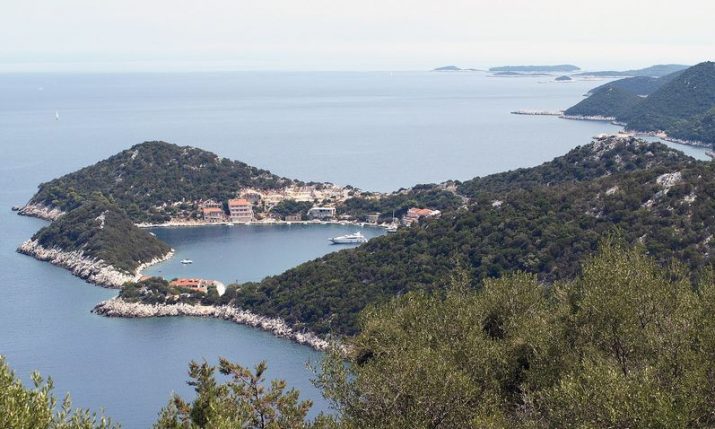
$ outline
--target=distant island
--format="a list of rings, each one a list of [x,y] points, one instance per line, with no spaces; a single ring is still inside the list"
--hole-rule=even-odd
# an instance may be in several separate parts
[[[628,130],[647,133],[653,133],[688,144],[715,146],[715,62],[705,62],[683,70],[679,70],[659,78],[645,77],[628,78],[608,83],[592,90],[589,97],[564,111],[564,118],[611,120],[625,125]]]
[[[432,71],[442,72],[461,71],[480,71],[480,70],[473,68],[461,68],[457,66],[453,65],[447,65],[449,66],[444,66],[433,69]]]
[[[572,79],[572,78],[566,75],[562,75],[557,77],[553,80],[561,82],[566,81],[571,81]]]
[[[690,66],[677,64],[666,64],[664,65],[655,65],[640,69],[634,69],[623,71],[590,71],[577,74],[577,76],[608,77],[621,77],[628,76],[632,77],[636,76],[659,77],[665,76],[673,73],[687,69]]]
[[[506,66],[493,67],[488,70],[491,72],[525,72],[529,73],[538,72],[574,72],[580,70],[580,68],[574,65],[566,64],[561,65],[528,65]]]

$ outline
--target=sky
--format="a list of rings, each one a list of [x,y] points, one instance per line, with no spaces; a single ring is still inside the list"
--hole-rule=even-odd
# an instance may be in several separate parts
[[[511,64],[575,64],[584,69],[624,69],[662,63],[690,64],[715,59],[715,0],[433,0],[0,0],[0,72],[45,71],[187,71],[218,70],[423,70],[449,64],[480,68]]]

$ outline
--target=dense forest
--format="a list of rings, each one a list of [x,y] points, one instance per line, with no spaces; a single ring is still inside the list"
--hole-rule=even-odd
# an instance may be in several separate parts
[[[578,261],[595,250],[599,241],[605,235],[619,232],[628,243],[641,243],[652,256],[663,262],[675,259],[684,261],[696,276],[713,263],[711,235],[715,234],[715,227],[710,220],[715,212],[715,175],[713,164],[698,162],[660,144],[651,144],[629,138],[601,138],[541,166],[479,178],[461,184],[457,190],[470,201],[467,207],[446,211],[440,219],[425,222],[392,235],[374,239],[359,248],[333,253],[257,283],[242,284],[238,289],[233,304],[272,317],[281,317],[298,329],[305,328],[322,334],[355,335],[358,331],[358,314],[363,308],[415,290],[437,291],[444,287],[444,280],[456,266],[465,266],[475,287],[483,280],[518,270],[536,274],[540,280],[551,282],[578,275]]]
[[[714,426],[715,386],[711,381],[715,370],[715,283],[712,271],[695,284],[683,265],[668,265],[647,254],[643,245],[628,246],[616,238],[601,240],[598,251],[582,260],[574,278],[545,285],[533,273],[513,272],[496,279],[484,279],[476,288],[465,267],[457,265],[440,280],[445,287],[434,291],[412,291],[361,312],[358,336],[343,339],[345,348],[335,347],[317,369],[316,385],[330,402],[334,413],[309,419],[310,401],[305,401],[282,380],[268,381],[268,363],[260,362],[253,370],[219,357],[216,367],[205,361],[189,363],[189,382],[196,394],[189,400],[173,394],[158,415],[155,429],[216,428],[283,429],[474,428],[697,428]],[[60,408],[50,383],[33,374],[34,385],[26,388],[0,356],[0,427],[16,428],[85,429],[115,427],[109,419],[86,410],[73,410],[68,397]]]
[[[654,92],[661,87],[674,79],[682,73],[682,71],[678,71],[661,77],[637,76],[615,80],[599,86],[589,91],[588,94],[591,95],[604,88],[617,88],[631,93],[635,95],[647,96]]]
[[[210,199],[224,201],[235,196],[239,189],[248,187],[257,189],[276,188],[299,183],[237,161],[221,158],[210,152],[195,148],[154,141],[142,143],[98,163],[40,185],[39,190],[30,202],[58,208],[67,211],[77,207],[94,193],[98,192],[110,199],[125,211],[134,222],[167,222],[172,215],[173,203]]]
[[[595,116],[610,117],[626,124],[627,129],[649,132],[656,131],[664,131],[671,137],[691,141],[697,141],[715,145],[715,127],[714,123],[715,110],[715,62],[704,62],[676,74],[664,77],[657,80],[666,79],[666,82],[643,98],[638,87],[631,85],[627,80],[610,83],[594,90],[592,95],[564,112],[568,116]]]
[[[169,246],[146,231],[136,227],[123,210],[102,196],[95,193],[81,204],[47,226],[39,230],[32,238],[45,248],[57,248],[67,252],[81,251],[85,257],[101,260],[119,270],[132,274],[140,264],[164,256],[171,250]]]

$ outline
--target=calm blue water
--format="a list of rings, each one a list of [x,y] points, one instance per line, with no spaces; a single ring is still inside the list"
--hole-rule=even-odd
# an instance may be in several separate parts
[[[193,228],[156,228],[152,231],[161,239],[170,244],[175,251],[175,255],[172,259],[150,267],[144,273],[164,277],[169,279],[177,277],[195,277],[219,280],[225,284],[260,280],[268,275],[278,274],[301,263],[321,256],[329,252],[357,246],[355,245],[334,245],[329,242],[329,238],[359,231],[368,238],[384,235],[385,229],[376,227],[361,227],[331,224],[327,225],[293,224],[289,225],[239,225],[233,226],[217,225]],[[194,262],[189,265],[180,264],[182,259],[190,259]]]
[[[325,402],[311,385],[304,362],[320,358],[317,352],[262,332],[226,322],[186,318],[140,320],[106,319],[89,313],[96,303],[116,293],[83,283],[63,270],[15,253],[15,248],[44,224],[40,221],[17,216],[8,209],[29,199],[39,183],[93,163],[141,141],[155,139],[200,147],[292,177],[356,185],[369,190],[392,190],[417,183],[466,178],[541,163],[589,141],[592,135],[618,129],[610,124],[509,115],[515,109],[560,109],[576,103],[587,90],[601,82],[544,83],[545,78],[493,79],[477,73],[252,73],[83,75],[71,74],[0,74],[0,279],[4,295],[0,303],[0,352],[26,381],[34,368],[54,377],[58,392],[72,391],[76,406],[104,409],[127,428],[148,427],[173,390],[189,396],[185,383],[188,360],[224,356],[250,366],[266,358],[272,376],[283,378],[316,403],[316,410],[325,409]],[[227,281],[257,280],[333,250],[324,240],[348,228],[295,226],[274,228],[248,227],[156,230],[179,252],[176,259],[151,269],[166,275],[199,275]],[[178,267],[176,262],[185,255],[197,262],[190,267]]]

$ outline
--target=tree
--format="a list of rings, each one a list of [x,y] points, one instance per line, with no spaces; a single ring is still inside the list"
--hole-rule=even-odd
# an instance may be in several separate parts
[[[253,372],[237,364],[221,358],[218,367],[220,373],[231,378],[225,383],[219,383],[215,378],[216,367],[204,363],[190,362],[189,373],[191,380],[187,383],[194,387],[197,395],[193,402],[188,403],[177,395],[170,399],[169,403],[160,413],[159,419],[155,425],[156,429],[232,428],[281,429],[326,428],[333,424],[331,419],[322,415],[312,421],[307,421],[306,416],[312,405],[311,401],[299,401],[299,392],[294,389],[287,391],[285,381],[275,380],[270,383],[270,387],[266,387],[265,374],[267,367],[264,361],[259,363]]]
[[[85,410],[77,409],[73,410],[70,396],[66,395],[60,406],[53,392],[53,383],[51,379],[44,380],[37,372],[32,374],[33,387],[26,388],[9,367],[4,357],[0,356],[0,428],[25,429],[45,428],[50,429],[107,429],[115,427],[108,418]]]

